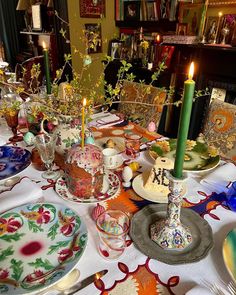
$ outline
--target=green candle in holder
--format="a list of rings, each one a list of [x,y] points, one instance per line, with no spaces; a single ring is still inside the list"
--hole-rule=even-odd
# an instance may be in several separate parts
[[[179,125],[177,141],[176,153],[173,174],[174,177],[179,179],[182,178],[183,165],[185,153],[186,145],[190,121],[192,106],[195,87],[195,82],[196,81],[192,80],[194,71],[194,63],[192,62],[190,66],[190,68],[188,78],[189,79],[184,82],[184,92],[181,110]]]
[[[42,42],[43,48],[44,63],[45,69],[46,82],[47,94],[51,94],[51,88],[50,71],[50,66],[49,59],[48,48],[47,50],[45,42]]]

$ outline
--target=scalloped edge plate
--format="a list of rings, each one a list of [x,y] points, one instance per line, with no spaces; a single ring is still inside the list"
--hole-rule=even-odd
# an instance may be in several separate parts
[[[67,275],[77,266],[79,261],[83,254],[88,242],[88,231],[85,223],[75,211],[63,204],[47,203],[30,203],[9,210],[1,214],[2,224],[7,221],[9,225],[9,231],[5,226],[5,233],[2,233],[0,238],[1,244],[1,255],[5,254],[5,259],[1,261],[2,265],[2,271],[9,269],[5,282],[9,281],[9,285],[1,281],[1,294],[19,295],[22,294],[35,294],[50,287],[59,282],[60,279]],[[40,247],[29,248],[29,243],[42,243]],[[41,278],[37,277],[36,271],[42,271]],[[35,249],[35,253],[28,253],[30,249]],[[71,245],[74,245],[70,253],[68,252]],[[36,276],[38,281],[32,282]],[[11,252],[5,252],[10,248]],[[12,259],[16,260],[13,265]],[[4,288],[8,289],[4,293]],[[20,277],[16,280],[16,276]]]
[[[105,175],[103,184],[103,188],[101,196],[97,198],[90,196],[94,198],[86,199],[81,199],[75,196],[69,192],[65,179],[62,177],[59,178],[56,183],[55,188],[56,193],[63,199],[74,203],[82,203],[86,204],[97,203],[109,200],[111,198],[115,198],[120,192],[120,182],[119,177],[115,174],[109,171]]]

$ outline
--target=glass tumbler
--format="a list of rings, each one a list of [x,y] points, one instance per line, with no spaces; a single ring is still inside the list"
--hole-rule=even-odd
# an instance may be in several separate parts
[[[137,134],[129,133],[131,134],[125,134],[125,152],[128,157],[132,159],[137,158],[140,154],[140,148],[142,136],[141,136]]]
[[[104,258],[110,260],[118,259],[124,252],[126,247],[126,239],[130,226],[130,220],[127,214],[119,210],[107,210],[98,217],[97,222],[97,228],[100,238],[98,247],[100,255]]]

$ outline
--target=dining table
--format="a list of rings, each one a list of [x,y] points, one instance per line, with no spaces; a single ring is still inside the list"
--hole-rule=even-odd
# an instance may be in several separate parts
[[[84,251],[75,267],[80,271],[79,280],[83,280],[96,272],[107,270],[107,274],[74,294],[83,295],[94,295],[98,294],[109,295],[132,295],[171,294],[182,295],[187,293],[196,286],[204,286],[215,283],[224,288],[232,279],[228,271],[222,253],[223,245],[228,233],[236,227],[236,213],[230,210],[225,200],[228,184],[236,179],[236,168],[234,164],[221,160],[216,168],[205,171],[187,173],[186,187],[182,207],[186,210],[192,210],[198,214],[200,219],[204,219],[212,229],[213,239],[211,249],[195,260],[180,260],[179,264],[177,254],[174,263],[165,262],[161,259],[152,258],[139,249],[134,241],[128,235],[124,253],[117,260],[107,260],[99,254],[98,248],[99,238],[95,222],[92,216],[93,209],[99,204],[107,210],[111,209],[120,210],[128,214],[130,219],[147,206],[157,205],[158,201],[149,199],[133,189],[132,182],[137,176],[145,171],[149,171],[155,163],[149,153],[149,149],[152,144],[165,138],[161,135],[147,130],[132,122],[123,122],[112,126],[104,127],[90,127],[95,139],[95,143],[103,149],[108,139],[113,139],[115,146],[124,161],[120,166],[110,171],[119,177],[120,185],[119,193],[106,200],[91,203],[79,202],[74,202],[61,197],[55,190],[56,180],[46,180],[41,177],[42,171],[36,170],[33,162],[19,173],[19,181],[11,187],[0,186],[0,213],[27,203],[45,203],[62,205],[71,209],[83,220],[88,232],[88,240]],[[142,136],[139,156],[131,160],[125,153],[125,135],[129,133],[134,133]],[[32,151],[33,146],[27,146],[24,141],[14,143],[8,142],[11,132],[3,118],[0,121],[0,146],[17,146]],[[123,187],[122,172],[124,167],[135,161],[139,164],[137,171],[133,172],[133,176],[129,187]],[[216,170],[226,165],[230,165],[226,172],[217,174],[217,179],[211,183],[207,181],[207,177],[213,174]],[[44,290],[46,294],[57,294],[57,290]],[[0,261],[0,270],[4,270],[4,263]],[[204,232],[198,238],[204,240]],[[163,253],[171,250],[162,249]],[[53,169],[61,169],[55,165]],[[0,240],[0,254],[1,252],[1,238]],[[1,294],[11,294],[2,292]],[[181,249],[179,254],[181,258]]]

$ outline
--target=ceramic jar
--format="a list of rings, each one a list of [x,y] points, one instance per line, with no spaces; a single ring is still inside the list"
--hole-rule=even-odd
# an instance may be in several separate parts
[[[55,150],[59,155],[65,156],[67,152],[71,147],[73,145],[76,143],[80,143],[81,139],[81,119],[70,116],[60,115],[58,118],[58,124],[55,128],[53,133],[54,133],[56,137]],[[86,136],[91,136],[91,132],[87,129],[84,131],[86,132]]]

